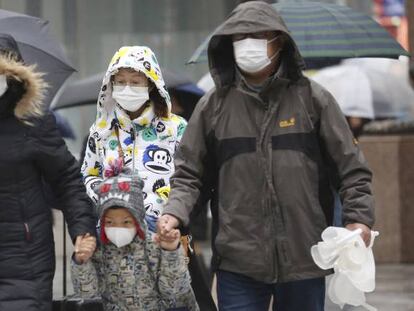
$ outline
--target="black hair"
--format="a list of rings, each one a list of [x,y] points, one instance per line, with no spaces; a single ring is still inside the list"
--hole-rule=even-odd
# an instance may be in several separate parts
[[[24,82],[17,79],[13,77],[7,77],[7,85],[8,87],[6,91],[0,98],[0,116],[10,115],[14,115],[14,110],[17,104],[23,97],[26,92],[26,87]]]

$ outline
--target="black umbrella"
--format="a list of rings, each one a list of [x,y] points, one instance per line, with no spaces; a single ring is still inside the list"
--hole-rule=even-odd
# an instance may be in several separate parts
[[[87,105],[96,104],[104,75],[103,72],[88,77],[83,79],[77,80],[68,81],[68,82],[56,102],[54,106],[50,107],[54,110],[57,110],[67,108]]]
[[[64,82],[75,70],[70,63],[66,56],[62,47],[57,40],[52,37],[49,33],[49,27],[48,22],[38,18],[5,10],[0,10],[0,33],[11,35],[16,41],[23,59],[26,64],[36,64],[38,71],[45,73],[44,79],[49,85],[48,91],[45,99],[46,103],[50,104],[55,95]]]

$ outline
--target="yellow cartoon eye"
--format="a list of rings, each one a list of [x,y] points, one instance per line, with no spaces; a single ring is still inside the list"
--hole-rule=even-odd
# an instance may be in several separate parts
[[[89,168],[88,171],[88,175],[97,176],[99,175],[99,169],[97,168]]]
[[[119,52],[116,52],[114,56],[113,56],[111,60],[110,65],[114,64],[119,58]]]
[[[148,72],[148,73],[154,81],[158,81],[158,75],[154,72],[156,71],[152,71],[152,70]]]
[[[98,127],[101,128],[105,128],[107,124],[106,120],[102,120],[98,122]]]
[[[169,185],[167,186],[165,186],[160,188],[156,190],[157,194],[164,200],[167,200],[169,196],[170,191],[171,189]]]
[[[126,54],[130,49],[130,47],[123,47],[118,51],[117,51],[111,60],[110,64],[112,65],[114,63],[120,58],[126,55]]]
[[[137,122],[140,124],[138,125],[145,126],[149,124],[149,120],[148,119],[144,117],[145,118],[143,118]]]
[[[125,126],[125,122],[124,118],[119,118],[119,122],[121,127],[124,128]]]

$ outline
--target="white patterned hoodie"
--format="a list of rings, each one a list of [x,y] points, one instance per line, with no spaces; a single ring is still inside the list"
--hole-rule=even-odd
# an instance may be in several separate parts
[[[81,172],[83,176],[88,195],[96,202],[96,195],[92,188],[106,176],[111,176],[111,163],[120,159],[118,141],[122,149],[125,166],[139,175],[144,182],[144,201],[146,209],[146,218],[149,229],[154,232],[156,221],[161,214],[169,194],[169,180],[174,171],[174,165],[173,160],[176,149],[186,127],[186,121],[182,118],[171,113],[171,102],[156,57],[149,47],[142,46],[127,46],[121,48],[116,52],[111,61],[104,77],[97,104],[97,115],[95,123],[91,127]],[[161,100],[168,107],[168,117],[160,118],[155,115],[152,102],[137,119],[131,120],[127,113],[116,102],[112,96],[112,88],[111,77],[117,73],[121,68],[130,68],[143,73],[155,86]],[[119,141],[115,128],[119,129]]]

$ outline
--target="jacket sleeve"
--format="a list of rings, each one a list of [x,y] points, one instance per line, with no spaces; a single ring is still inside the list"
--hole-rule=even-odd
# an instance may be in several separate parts
[[[207,108],[209,100],[203,97],[197,105],[188,124],[174,158],[175,172],[170,180],[171,188],[169,199],[164,209],[163,214],[170,214],[180,219],[183,225],[187,226],[189,222],[189,217],[190,213],[197,202],[205,180],[208,164],[211,159],[209,152],[209,137],[212,133],[209,129],[209,124],[211,123],[210,114]]]
[[[58,207],[63,211],[67,222],[70,235],[73,241],[79,235],[87,233],[95,236],[95,220],[91,203],[86,194],[84,185],[82,183],[78,163],[68,149],[57,128],[55,119],[53,115],[48,114],[39,121],[35,126],[33,130],[35,138],[35,142],[36,154],[35,161],[47,183],[50,185],[59,205]]]
[[[98,276],[94,261],[90,260],[83,264],[77,264],[72,258],[71,263],[71,276],[74,292],[77,297],[84,298],[91,298],[100,297],[99,284],[98,280]]]
[[[97,143],[96,139],[90,134],[87,140],[85,155],[81,169],[81,174],[83,175],[83,179],[86,189],[87,194],[94,203],[97,203],[97,195],[94,190],[94,187],[102,181],[102,166],[101,161],[98,155]]]
[[[191,279],[189,274],[188,267],[184,259],[184,252],[181,246],[177,250],[173,251],[160,250],[161,255],[158,274],[158,286],[161,298],[165,302],[169,308],[187,307],[190,311],[199,310],[191,285]]]
[[[365,224],[371,228],[374,223],[374,202],[371,188],[372,174],[369,168],[357,141],[353,136],[345,118],[332,95],[324,89],[320,88],[317,95],[320,106],[320,138],[328,160],[332,165],[338,180],[338,185],[339,193],[343,206],[343,225],[356,222]]]

